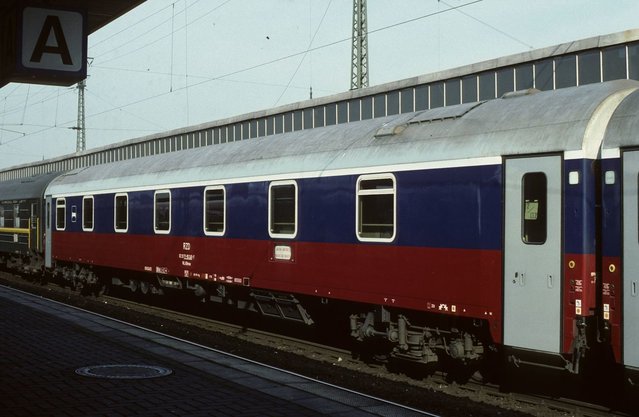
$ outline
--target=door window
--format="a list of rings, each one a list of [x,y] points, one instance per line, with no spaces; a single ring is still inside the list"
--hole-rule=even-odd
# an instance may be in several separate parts
[[[523,202],[522,213],[522,241],[527,244],[541,244],[545,243],[547,236],[547,181],[546,176],[543,172],[526,173],[522,180]]]

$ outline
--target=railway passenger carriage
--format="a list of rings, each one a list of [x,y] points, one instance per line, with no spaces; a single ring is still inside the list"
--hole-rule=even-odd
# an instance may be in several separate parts
[[[602,191],[602,300],[603,318],[610,331],[611,345],[616,361],[622,364],[626,373],[625,378],[633,381],[634,385],[639,384],[639,309],[639,206],[638,198],[639,191],[639,143],[637,136],[639,125],[639,95],[633,94],[625,99],[616,110],[610,122],[603,145],[601,177]]]
[[[0,182],[0,266],[24,269],[34,272],[40,272],[43,265],[43,260],[41,256],[44,239],[44,225],[41,220],[44,219],[44,211],[43,200],[44,190],[51,180],[56,177],[57,172],[32,178],[19,179]]]
[[[446,358],[473,365],[485,356],[488,347],[503,346],[510,360],[518,365],[541,361],[575,372],[598,334],[598,251],[599,151],[611,116],[625,97],[636,97],[637,82],[616,81],[548,92],[524,91],[491,101],[458,105],[377,119],[275,135],[267,139],[233,143],[80,169],[58,176],[45,191],[48,213],[46,267],[67,267],[64,274],[91,277],[91,283],[106,279],[147,293],[176,289],[191,290],[200,298],[257,310],[261,312],[312,324],[317,307],[337,305],[351,314],[343,318],[358,341],[384,339],[391,346],[390,357],[428,364]],[[604,248],[619,264],[618,242]],[[604,220],[604,236],[614,235],[613,225]]]

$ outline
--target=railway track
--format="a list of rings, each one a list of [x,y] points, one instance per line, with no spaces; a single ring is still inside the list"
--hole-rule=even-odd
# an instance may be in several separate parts
[[[246,325],[227,322],[157,306],[145,304],[141,310],[147,314],[151,314],[157,317],[173,321],[188,326],[195,326],[204,330],[221,333],[257,344],[310,357],[314,359],[337,363],[350,359],[351,354],[350,350],[326,345],[303,339],[252,327]],[[117,297],[102,295],[100,299],[117,306],[134,310],[139,308],[140,304],[138,302]]]
[[[266,347],[271,356],[283,352],[335,367],[344,368],[377,378],[381,377],[394,383],[404,384],[407,390],[411,390],[417,393],[421,390],[441,393],[457,398],[463,398],[503,409],[503,414],[518,413],[536,416],[577,416],[582,417],[631,416],[609,408],[564,398],[557,398],[541,395],[535,395],[512,392],[508,393],[502,392],[497,385],[481,383],[472,379],[463,385],[448,382],[444,374],[437,372],[426,378],[418,379],[399,373],[389,373],[383,364],[366,364],[352,358],[350,350],[249,326],[240,320],[235,322],[224,321],[188,312],[180,311],[125,298],[103,295],[94,299],[97,303],[112,308],[128,311],[130,315],[153,317],[153,324],[164,332],[183,330],[179,337],[188,338],[189,329],[199,329],[200,332],[221,334],[242,341]],[[75,292],[51,284],[45,287],[30,283],[0,271],[0,281],[26,289],[44,296],[50,295],[55,299],[77,297]]]
[[[155,316],[190,326],[196,326],[205,330],[222,333],[268,347],[337,365],[345,366],[349,363],[361,367],[361,363],[351,359],[351,351],[344,349],[299,338],[250,327],[245,325],[226,322],[183,312],[147,304],[141,309],[138,302],[117,297],[103,296],[104,301],[130,309],[140,309],[146,313],[151,313]],[[610,416],[610,410],[599,406],[567,399],[556,399],[546,396],[515,393],[502,393],[497,385],[481,383],[471,379],[464,385],[456,385],[457,390],[462,393],[467,393],[469,398],[480,396],[485,397],[491,397],[498,401],[505,403],[522,404],[523,407],[544,408],[564,415],[590,417]],[[438,372],[421,381],[402,376],[404,382],[430,389],[442,389],[451,385],[446,379],[445,374]],[[368,370],[376,374],[384,367],[368,364]]]

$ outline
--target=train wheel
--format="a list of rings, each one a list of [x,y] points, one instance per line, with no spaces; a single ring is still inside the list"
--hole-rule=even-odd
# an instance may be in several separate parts
[[[149,295],[151,291],[151,287],[149,283],[145,281],[140,281],[139,286],[140,291],[144,296]]]

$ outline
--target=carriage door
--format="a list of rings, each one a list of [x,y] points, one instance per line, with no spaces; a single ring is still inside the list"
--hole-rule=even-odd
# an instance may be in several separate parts
[[[52,267],[52,209],[52,196],[47,196],[45,200],[45,267],[50,268]]]
[[[545,157],[507,159],[505,168],[504,311],[504,343],[509,346],[552,352],[560,352],[561,328],[561,221],[562,217],[561,202],[562,189],[561,178],[561,156],[549,156]]]
[[[622,271],[623,277],[622,289],[623,299],[623,361],[625,366],[639,367],[639,351],[637,347],[639,343],[639,294],[639,204],[638,200],[639,182],[639,151],[624,152],[623,161],[623,265]]]

